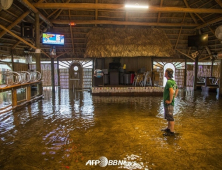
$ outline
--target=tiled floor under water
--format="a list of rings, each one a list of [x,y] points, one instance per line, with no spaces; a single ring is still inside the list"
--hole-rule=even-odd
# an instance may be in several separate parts
[[[204,169],[208,170],[217,170],[222,169],[222,103],[222,99],[217,97],[215,93],[209,94],[203,94],[199,91],[194,92],[190,91],[180,91],[179,96],[175,102],[175,109],[177,113],[175,116],[175,136],[164,136],[160,130],[165,127],[167,123],[163,118],[163,110],[162,97],[103,97],[93,96],[87,91],[77,91],[73,92],[65,89],[60,90],[56,89],[56,93],[53,97],[50,89],[44,89],[44,99],[31,104],[19,110],[6,113],[0,115],[0,169],[7,170],[61,170],[65,169],[78,170],[89,170],[93,169],[97,170],[136,169],[151,170],[149,169],[172,170],[181,170],[185,169],[194,170]],[[97,164],[99,159],[104,161]],[[104,162],[108,159],[108,165]]]

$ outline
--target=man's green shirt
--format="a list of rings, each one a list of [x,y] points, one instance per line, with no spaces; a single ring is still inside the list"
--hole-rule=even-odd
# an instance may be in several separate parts
[[[170,80],[167,80],[164,90],[163,96],[164,102],[164,106],[168,106],[167,105],[165,102],[165,101],[170,99],[170,95],[169,88],[173,88],[174,92],[174,94],[173,99],[171,105],[175,106],[174,105],[174,100],[175,92],[177,88],[177,84],[176,83],[173,79],[168,79]]]

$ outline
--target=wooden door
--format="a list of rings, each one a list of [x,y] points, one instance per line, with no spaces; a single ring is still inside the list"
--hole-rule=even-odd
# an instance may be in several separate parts
[[[78,89],[82,88],[83,76],[83,69],[81,64],[79,63],[74,63],[70,66],[69,71],[69,89]]]

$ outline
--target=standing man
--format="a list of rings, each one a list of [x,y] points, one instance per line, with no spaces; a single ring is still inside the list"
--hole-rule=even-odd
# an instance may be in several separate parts
[[[174,108],[174,97],[175,99],[178,93],[178,88],[176,82],[172,79],[173,77],[173,70],[171,68],[167,68],[165,72],[165,76],[167,79],[166,85],[165,86],[163,95],[164,103],[164,117],[168,122],[168,128],[161,130],[167,132],[167,134],[164,134],[169,136],[174,135],[174,120],[173,116]]]

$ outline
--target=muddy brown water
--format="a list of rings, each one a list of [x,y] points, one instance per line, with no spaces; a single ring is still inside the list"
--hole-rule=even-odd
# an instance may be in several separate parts
[[[66,89],[60,90],[56,89],[56,94],[52,96],[51,89],[44,88],[44,99],[27,106],[18,110],[5,113],[0,115],[0,169],[6,170],[39,170],[47,169],[51,170],[70,169],[74,170],[107,169],[141,169],[145,170],[156,169],[164,170],[179,169],[206,169],[213,170],[222,169],[222,100],[214,93],[204,94],[199,91],[186,91],[180,90],[179,95],[175,102],[175,136],[163,136],[162,128],[166,127],[167,123],[163,118],[163,110],[162,97],[118,97],[118,96],[106,97],[92,96],[88,91],[77,91],[73,92]],[[103,164],[98,162],[98,159],[108,161]],[[120,163],[124,160],[124,164]]]

